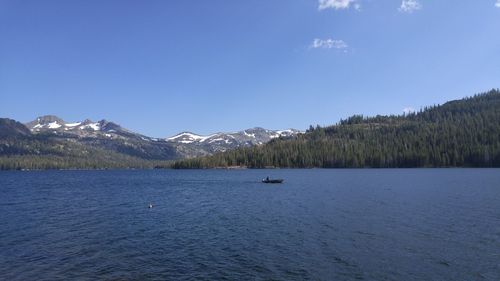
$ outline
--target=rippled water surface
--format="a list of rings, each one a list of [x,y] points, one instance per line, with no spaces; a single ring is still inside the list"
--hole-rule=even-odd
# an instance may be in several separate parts
[[[500,169],[427,169],[367,170],[204,170],[0,172],[0,280],[110,279],[129,280],[332,280],[500,280]],[[285,178],[285,183],[274,185],[260,183],[260,179],[267,176]],[[151,209],[147,208],[151,201],[155,206]]]

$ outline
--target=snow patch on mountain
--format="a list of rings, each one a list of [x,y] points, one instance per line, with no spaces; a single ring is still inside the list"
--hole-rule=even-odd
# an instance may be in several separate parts
[[[243,132],[245,136],[246,136],[250,137],[255,138],[255,134],[246,133],[248,132],[245,130]]]
[[[87,129],[91,129],[95,131],[99,131],[101,128],[99,123],[92,123],[88,124],[85,125],[81,126],[80,125],[80,129],[84,130]]]
[[[58,123],[56,122],[58,121],[54,121],[47,124],[40,124],[40,123],[35,125],[32,129],[40,129],[44,128],[53,129],[57,129],[61,127],[62,127],[62,125]]]
[[[52,129],[56,129],[61,127],[63,125],[58,124],[57,121],[53,121],[55,122],[52,122],[48,124],[48,128]]]
[[[208,139],[214,136],[215,135],[203,136],[199,135],[188,132],[184,132],[182,133],[181,133],[172,137],[166,139],[166,140],[179,142],[182,143],[189,144],[187,143],[199,142],[203,142]]]
[[[211,139],[211,140],[207,142],[210,143],[219,142],[223,142],[227,144],[233,143],[231,142],[233,141],[228,139],[222,138],[213,138],[215,139]]]
[[[79,126],[81,123],[82,122],[78,122],[74,123],[68,123],[63,126],[67,127],[71,127],[69,128]]]

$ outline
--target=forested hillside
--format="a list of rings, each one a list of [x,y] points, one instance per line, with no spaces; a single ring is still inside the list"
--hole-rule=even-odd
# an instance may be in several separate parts
[[[291,138],[282,138],[274,140],[265,145],[239,149],[207,157],[177,161],[173,168],[204,168],[242,166],[253,168],[276,167],[304,168],[317,167],[331,168],[366,167],[388,168],[393,167],[500,167],[500,91],[496,89],[485,93],[435,106],[423,108],[420,112],[399,116],[377,116],[368,118],[357,115],[341,121],[335,125],[326,127],[312,127],[304,134]]]
[[[0,118],[0,170],[17,169],[94,169],[117,168],[143,168],[166,167],[170,164],[168,161],[141,158],[128,154],[101,148],[96,145],[89,145],[84,142],[72,141],[72,139],[66,139],[54,138],[46,134],[33,134],[22,124],[13,120],[4,118]]]

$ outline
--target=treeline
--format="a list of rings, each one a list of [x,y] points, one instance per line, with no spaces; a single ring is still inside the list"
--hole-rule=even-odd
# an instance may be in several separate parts
[[[157,161],[137,159],[128,159],[125,161],[118,161],[115,159],[109,160],[96,158],[98,159],[82,159],[49,155],[43,156],[29,155],[31,156],[18,156],[0,157],[0,170],[37,170],[60,169],[147,169],[168,168],[172,165],[170,161]]]
[[[302,168],[320,167],[327,168],[351,168],[372,167],[381,168],[404,167],[500,167],[500,91],[498,89],[460,100],[448,102],[443,105],[423,108],[419,112],[397,116],[377,116],[368,118],[358,115],[342,120],[335,125],[326,127],[310,127],[306,133],[290,139],[276,139],[265,145],[239,149],[207,157],[176,161],[173,168],[206,168],[240,166],[255,168],[275,167]]]

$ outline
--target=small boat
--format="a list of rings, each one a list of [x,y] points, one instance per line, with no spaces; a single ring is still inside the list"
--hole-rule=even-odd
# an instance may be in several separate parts
[[[273,179],[265,178],[267,179],[263,179],[262,182],[265,183],[281,183],[285,180],[281,179]]]

